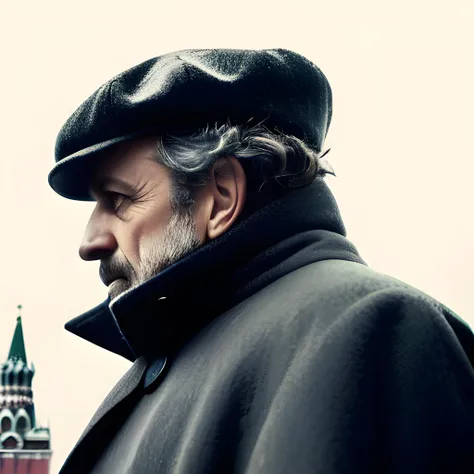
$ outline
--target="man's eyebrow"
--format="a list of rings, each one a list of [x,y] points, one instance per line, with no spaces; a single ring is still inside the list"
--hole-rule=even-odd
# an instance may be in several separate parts
[[[115,185],[127,192],[132,193],[136,191],[136,186],[129,182],[120,178],[114,177],[105,177],[100,179],[92,181],[90,188],[91,194],[100,194],[106,187]]]

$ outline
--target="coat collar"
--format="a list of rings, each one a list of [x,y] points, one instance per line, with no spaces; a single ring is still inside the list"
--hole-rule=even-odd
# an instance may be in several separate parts
[[[303,247],[308,231],[312,235],[311,240],[318,243],[308,262],[332,258],[351,260],[364,263],[353,246],[345,238],[345,229],[335,199],[324,180],[318,177],[314,183],[306,188],[295,190],[260,209],[235,226],[220,238],[210,242],[138,287],[125,293],[112,301],[108,300],[84,314],[68,322],[66,329],[87,340],[133,361],[151,349],[158,353],[171,350],[170,341],[182,339],[205,324],[210,318],[251,295],[264,285],[288,272],[288,268],[271,272],[271,277],[258,278],[285,257]]]

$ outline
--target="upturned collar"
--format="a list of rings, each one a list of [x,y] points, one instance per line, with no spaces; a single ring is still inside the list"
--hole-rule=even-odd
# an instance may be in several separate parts
[[[365,264],[352,244],[347,240],[344,226],[335,200],[329,188],[322,178],[317,178],[313,184],[303,189],[294,190],[252,214],[218,239],[211,241],[151,279],[111,301],[108,299],[98,306],[68,322],[65,327],[69,331],[93,343],[133,361],[146,353],[161,354],[175,350],[184,341],[214,317],[255,293],[264,286],[301,266],[321,260],[334,259],[350,260]],[[297,253],[299,258],[290,258]]]

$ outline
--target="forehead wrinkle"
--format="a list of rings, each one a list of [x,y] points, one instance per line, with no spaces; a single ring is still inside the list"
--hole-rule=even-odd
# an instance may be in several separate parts
[[[96,178],[92,181],[90,186],[91,194],[98,194],[102,191],[108,186],[114,185],[128,192],[134,192],[136,189],[136,185],[125,180],[117,177],[107,176]]]

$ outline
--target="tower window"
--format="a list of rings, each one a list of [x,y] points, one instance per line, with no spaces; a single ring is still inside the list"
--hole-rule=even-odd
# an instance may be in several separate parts
[[[11,430],[12,428],[12,422],[10,418],[6,416],[4,416],[1,420],[0,427],[1,425],[1,432],[3,432],[3,433]]]
[[[17,448],[18,444],[18,442],[13,436],[9,436],[3,443],[3,447],[6,449],[13,449]]]

